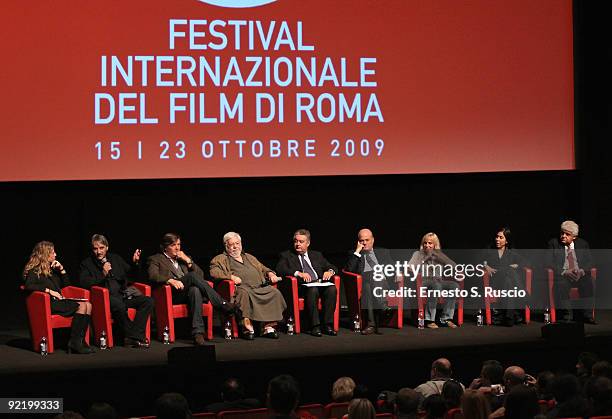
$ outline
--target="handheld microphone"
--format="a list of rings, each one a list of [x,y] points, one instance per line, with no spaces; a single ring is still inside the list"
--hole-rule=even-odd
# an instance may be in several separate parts
[[[105,257],[101,259],[102,265],[103,265],[108,262],[107,258]],[[111,268],[108,272],[107,276],[109,277],[113,277],[112,269]]]

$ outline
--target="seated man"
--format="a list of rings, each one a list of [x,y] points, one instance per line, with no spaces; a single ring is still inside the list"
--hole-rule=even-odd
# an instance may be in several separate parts
[[[391,284],[398,279],[394,277],[385,277],[383,281],[376,282],[373,277],[374,270],[376,265],[393,265],[394,263],[388,249],[380,248],[374,248],[374,237],[372,231],[368,229],[363,229],[358,232],[358,239],[355,250],[350,252],[348,260],[345,266],[345,270],[354,273],[362,275],[363,281],[363,287],[361,299],[362,318],[367,320],[367,327],[360,332],[365,335],[369,335],[374,333],[381,334],[379,327],[381,315],[382,311],[388,308],[385,298],[377,297],[374,292],[374,287],[380,287],[383,289],[389,289]]]
[[[329,282],[337,269],[319,252],[309,250],[310,242],[310,232],[304,228],[294,232],[293,249],[281,253],[276,268],[277,273],[282,276],[296,276],[300,282],[299,294],[304,297],[306,311],[310,320],[311,334],[317,337],[322,336],[322,332],[333,337],[337,334],[333,328],[334,314],[336,306],[337,292],[336,287],[330,282],[330,286],[309,286],[303,285],[315,282]],[[323,330],[321,330],[319,312],[317,307],[319,296],[322,300]]]
[[[286,303],[280,291],[270,285],[281,280],[275,273],[260,262],[252,255],[243,252],[241,239],[240,235],[234,232],[229,232],[224,235],[223,240],[225,247],[225,252],[214,257],[210,263],[210,276],[216,280],[232,280],[236,286],[234,301],[242,313],[244,329],[242,335],[243,339],[254,340],[254,330],[251,320],[259,321],[264,323],[264,337],[278,339],[278,334],[275,329],[276,323],[283,319],[283,312],[286,308]]]
[[[430,374],[430,380],[416,387],[414,390],[421,395],[422,400],[423,400],[432,395],[439,395],[442,393],[442,389],[446,381],[451,380],[452,374],[452,369],[451,362],[445,358],[439,358],[432,363]]]
[[[222,402],[213,403],[206,406],[206,411],[216,413],[223,411],[252,409],[261,407],[261,403],[256,398],[246,398],[245,393],[245,389],[242,383],[236,378],[229,378],[223,383],[222,387],[221,396]]]
[[[81,285],[89,290],[93,286],[100,286],[108,289],[109,293],[111,316],[124,333],[124,346],[135,347],[148,347],[145,336],[146,325],[153,308],[153,301],[151,297],[144,296],[136,289],[128,286],[130,273],[135,279],[141,251],[137,248],[132,257],[133,266],[129,265],[121,256],[108,252],[109,246],[107,238],[100,234],[94,234],[91,239],[92,254],[81,262],[79,275]],[[127,315],[128,308],[136,308],[136,315],[133,322]]]
[[[151,281],[158,284],[167,284],[171,286],[173,303],[180,304],[187,302],[192,320],[192,334],[196,345],[205,345],[204,337],[205,327],[202,318],[202,304],[210,301],[213,307],[220,310],[227,315],[234,313],[235,305],[224,300],[204,279],[204,274],[201,268],[188,256],[181,249],[181,239],[177,234],[168,233],[163,236],[160,247],[161,252],[148,258],[148,276]]]
[[[575,222],[567,220],[561,224],[561,230],[559,239],[551,239],[548,244],[548,266],[554,270],[554,286],[555,300],[558,307],[558,317],[563,321],[570,321],[570,311],[569,292],[572,287],[577,287],[581,298],[581,318],[573,319],[591,324],[596,324],[593,318],[592,310],[586,307],[592,307],[593,285],[590,273],[593,266],[589,246],[586,241],[578,237],[579,227]]]

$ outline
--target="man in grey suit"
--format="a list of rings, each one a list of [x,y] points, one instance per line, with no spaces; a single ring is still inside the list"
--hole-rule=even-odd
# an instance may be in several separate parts
[[[166,284],[171,286],[173,303],[177,304],[188,303],[192,324],[192,334],[196,345],[205,345],[204,333],[205,329],[202,317],[202,304],[210,301],[213,307],[220,310],[227,315],[235,313],[235,305],[226,301],[204,280],[204,274],[201,268],[188,256],[181,250],[181,239],[177,234],[168,233],[163,236],[160,248],[160,252],[148,258],[148,276],[151,281],[158,284]]]

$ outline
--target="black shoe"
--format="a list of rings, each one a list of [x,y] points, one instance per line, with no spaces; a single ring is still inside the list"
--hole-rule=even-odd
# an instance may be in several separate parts
[[[254,333],[253,331],[245,330],[242,333],[241,337],[246,340],[254,340]]]
[[[149,347],[146,342],[143,342],[139,340],[134,338],[126,337],[124,340],[124,346],[126,347],[137,348],[141,348],[145,349]]]
[[[312,328],[310,334],[313,336],[317,337],[321,337],[322,335],[322,334],[321,330],[319,326],[316,326]]]
[[[95,352],[93,348],[89,346],[83,341],[82,340],[77,342],[75,341],[69,341],[68,344],[68,348],[67,350],[68,354],[76,353],[77,354],[91,354]]]
[[[204,336],[202,333],[198,333],[194,335],[194,344],[197,346],[203,346],[206,344]]]
[[[327,326],[323,328],[323,332],[325,335],[332,336],[337,336],[337,332],[334,330],[332,326]]]
[[[369,326],[367,327],[361,331],[361,334],[364,335],[370,335],[375,333],[375,329],[374,326]]]
[[[275,330],[273,330],[273,331],[265,333],[261,336],[263,337],[271,339],[279,339],[279,335],[277,331]]]

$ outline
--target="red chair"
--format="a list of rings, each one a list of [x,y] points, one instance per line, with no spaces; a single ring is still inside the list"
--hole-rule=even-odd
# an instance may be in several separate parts
[[[488,297],[484,296],[486,324],[488,325],[492,325],[491,304],[496,302],[498,300],[494,297]],[[532,280],[533,272],[530,268],[524,267],[525,277],[525,289],[530,297],[531,296],[532,290]],[[485,271],[483,278],[483,287],[490,287],[490,274]],[[528,325],[530,322],[530,307],[526,303],[525,308],[525,321]]]
[[[445,419],[463,419],[463,413],[461,408],[453,408],[451,409],[450,409],[446,412]]]
[[[54,353],[54,348],[53,329],[60,328],[67,328],[71,327],[72,321],[72,316],[66,317],[56,314],[51,314],[50,299],[50,295],[40,291],[32,291],[26,298],[26,303],[33,349],[36,352],[40,352],[40,342],[44,336],[47,341],[47,353]],[[62,295],[67,298],[84,298],[89,300],[90,296],[89,291],[78,287],[68,286],[62,289]],[[85,336],[85,342],[89,344],[89,328]],[[21,290],[26,290],[22,284]]]
[[[422,275],[418,275],[416,279],[417,301],[418,311],[424,313],[424,308],[428,297],[421,297],[421,293],[420,290],[423,285]],[[461,296],[456,299],[456,307],[457,325],[460,326],[464,323],[464,300]],[[460,290],[464,290],[464,281],[457,281]],[[443,303],[445,299],[439,298],[438,302]]]
[[[548,267],[547,272],[548,286],[548,290],[550,306],[550,317],[551,323],[556,323],[556,313],[554,293],[554,271]],[[591,268],[591,279],[593,283],[593,294],[595,294],[595,289],[597,274],[597,268]],[[579,299],[580,297],[578,290],[579,289],[574,287],[570,289],[569,299]],[[595,319],[595,307],[593,304],[592,313],[592,318]]]
[[[591,416],[590,419],[612,419],[612,415],[608,415],[606,416]]]
[[[192,417],[195,418],[216,418],[217,415],[214,413],[195,413],[197,414],[192,414]]]
[[[350,318],[354,319],[357,314],[359,314],[361,330],[366,326],[361,315],[361,306],[362,286],[363,280],[362,275],[342,270],[342,279],[344,286]],[[387,303],[389,307],[397,307],[394,311],[394,315],[385,326],[401,329],[403,326],[403,297],[387,297]],[[397,289],[402,289],[403,285],[403,279],[395,284],[397,284]]]
[[[292,316],[295,320],[294,330],[296,334],[301,333],[301,327],[300,312],[304,310],[304,298],[300,297],[298,290],[299,284],[298,279],[292,276],[287,276],[284,280],[279,283],[279,290],[282,292],[288,307],[285,318]],[[336,288],[337,293],[333,327],[336,332],[339,330],[340,304],[340,277],[336,274],[333,278],[333,282]],[[321,300],[319,297],[318,305],[318,309],[322,310]]]
[[[256,408],[258,409],[240,410],[228,411],[224,411],[217,413],[217,418],[234,419],[267,419],[269,416],[269,412],[268,408]]]
[[[112,326],[113,322],[110,309],[110,299],[108,289],[100,286],[93,286],[91,290],[92,314],[91,312],[95,343],[99,342],[102,331],[106,331],[107,346],[111,349],[114,345]],[[145,284],[135,282],[130,285],[136,287],[144,296],[151,297],[151,287]],[[146,339],[150,342],[150,317],[146,324],[145,335]],[[134,320],[136,313],[136,309],[132,308],[128,308],[128,316],[130,320]]]
[[[296,409],[296,413],[299,418],[317,418],[321,419],[325,418],[325,407],[321,404],[309,404],[300,406]]]
[[[348,408],[349,402],[336,403],[332,402],[325,406],[325,413],[327,418],[330,419],[334,418],[339,419],[343,417],[348,412]]]
[[[156,320],[158,339],[163,342],[163,333],[165,328],[168,327],[169,335],[169,342],[172,343],[175,341],[175,327],[174,320],[178,318],[184,318],[189,317],[189,310],[187,304],[172,304],[172,293],[170,285],[159,285],[154,288],[152,293],[155,303]],[[207,339],[210,340],[213,338],[213,310],[211,302],[202,304],[202,316],[207,318],[206,327]]]

